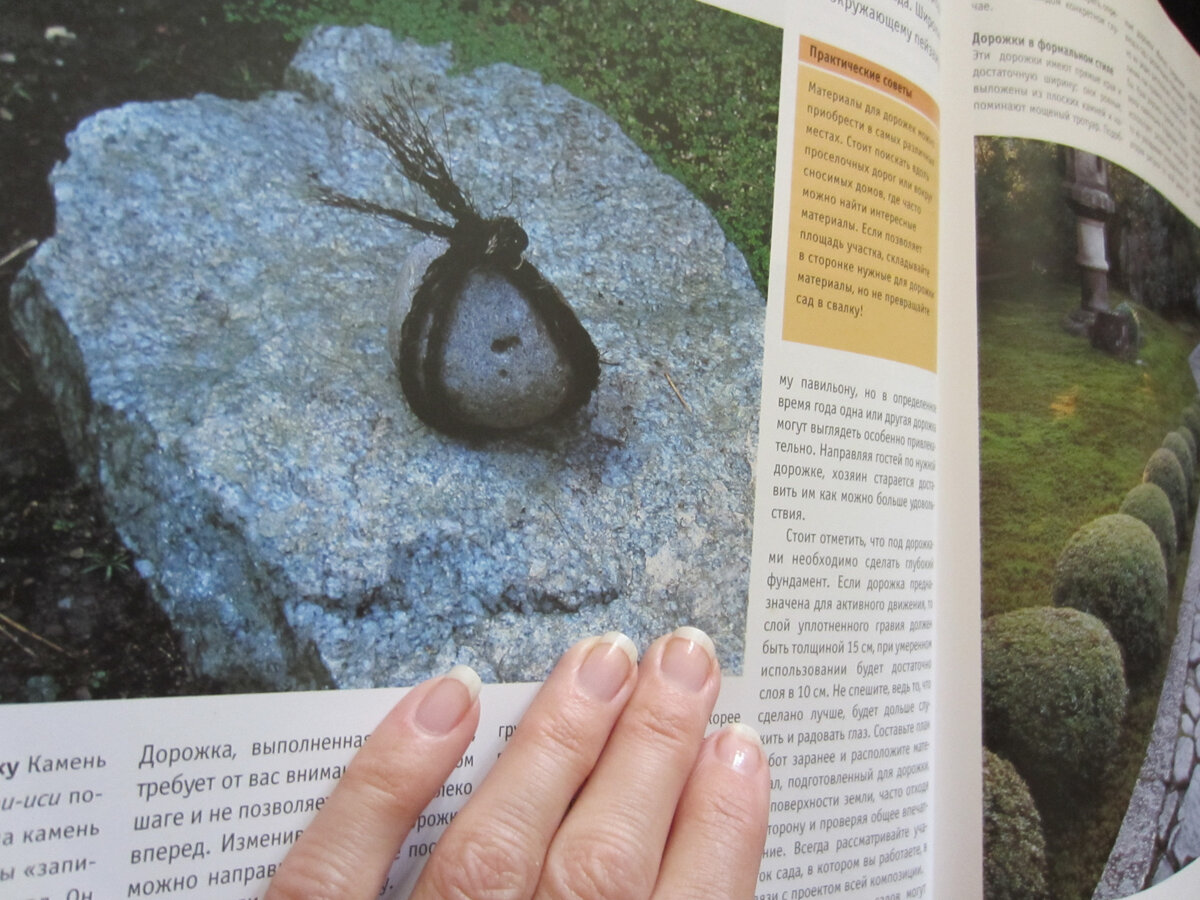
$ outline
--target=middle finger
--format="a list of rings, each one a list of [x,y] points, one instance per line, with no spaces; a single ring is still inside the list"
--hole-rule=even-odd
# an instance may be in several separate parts
[[[593,772],[554,838],[536,895],[541,900],[556,898],[649,898],[656,881],[663,850],[680,795],[694,764],[721,684],[712,641],[699,629],[684,627],[658,640],[647,651],[639,668],[638,684]]]
[[[637,679],[636,648],[626,636],[614,633],[580,642],[567,652],[543,685],[496,764],[439,841],[412,895],[413,900],[433,900],[487,897],[491,900],[526,900],[533,895],[549,844],[572,798],[591,771]]]

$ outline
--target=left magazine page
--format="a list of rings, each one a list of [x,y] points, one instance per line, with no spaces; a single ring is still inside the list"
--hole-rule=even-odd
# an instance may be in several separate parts
[[[438,835],[504,745],[536,685],[565,647],[586,635],[621,629],[641,647],[682,623],[710,633],[728,679],[714,721],[736,720],[741,688],[782,46],[782,3],[739,1],[728,8],[667,0],[571,0],[549,5],[434,0],[341,2],[82,3],[63,15],[23,0],[0,11],[0,294],[0,754],[0,896],[255,896],[377,721],[408,686],[464,662],[484,676],[484,713],[475,742],[400,852],[383,893],[403,897]],[[524,258],[519,277],[457,276],[496,251]],[[421,175],[408,178],[394,145],[418,146]]]

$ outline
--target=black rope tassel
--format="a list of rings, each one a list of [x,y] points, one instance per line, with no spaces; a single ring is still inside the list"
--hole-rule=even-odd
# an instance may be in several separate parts
[[[589,335],[558,289],[523,257],[529,238],[516,220],[506,217],[484,219],[455,182],[424,121],[416,114],[413,93],[395,85],[381,95],[380,104],[359,109],[352,117],[356,124],[383,141],[401,174],[419,186],[451,220],[452,224],[427,219],[316,185],[316,197],[326,204],[387,218],[448,242],[448,247],[425,271],[402,324],[396,362],[401,386],[412,411],[428,425],[453,436],[480,437],[499,434],[567,417],[586,404],[599,379],[599,355]]]

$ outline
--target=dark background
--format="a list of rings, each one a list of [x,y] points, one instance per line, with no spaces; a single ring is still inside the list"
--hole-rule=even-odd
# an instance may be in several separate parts
[[[1180,30],[1196,49],[1200,50],[1200,3],[1195,0],[1162,0],[1161,4]]]

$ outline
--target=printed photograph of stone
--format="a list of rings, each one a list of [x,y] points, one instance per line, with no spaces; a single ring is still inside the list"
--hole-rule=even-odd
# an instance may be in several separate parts
[[[745,261],[705,206],[649,159],[602,111],[528,71],[504,63],[460,72],[449,44],[425,46],[364,26],[319,28],[304,39],[285,76],[285,89],[242,102],[213,97],[120,106],[85,119],[68,139],[69,156],[53,173],[57,228],[18,275],[10,298],[14,328],[31,354],[40,387],[53,399],[73,463],[95,483],[134,566],[177,631],[190,667],[231,691],[405,685],[463,662],[493,681],[533,680],[577,636],[620,628],[640,644],[683,621],[712,634],[727,672],[741,671],[750,542],[764,302]],[[533,309],[496,269],[466,312],[427,314],[411,342],[422,411],[404,397],[404,320],[455,245],[453,214],[397,166],[393,149],[361,125],[364,104],[401,84],[477,220],[516,222],[521,235],[499,258],[535,269],[577,322],[577,332],[552,303]],[[492,359],[535,342],[521,376],[534,392],[567,397],[546,404],[492,397],[488,383],[467,402],[441,389],[482,356],[493,381],[513,374]],[[452,229],[432,236],[391,217],[327,202],[313,185]],[[481,244],[504,243],[507,225]]]
[[[985,850],[985,892],[988,896],[1120,898],[1157,884],[1200,856],[1200,699],[1199,564],[1194,549],[1200,368],[1200,230],[1151,185],[1100,156],[1076,148],[1022,139],[980,136],[975,144],[979,336]]]

